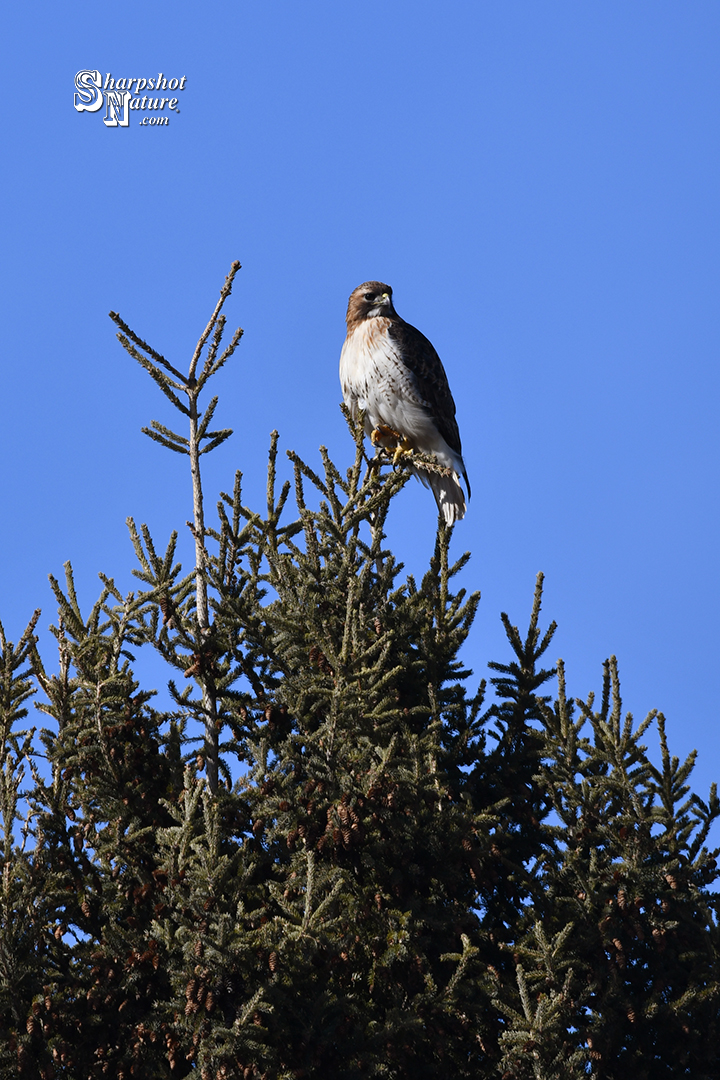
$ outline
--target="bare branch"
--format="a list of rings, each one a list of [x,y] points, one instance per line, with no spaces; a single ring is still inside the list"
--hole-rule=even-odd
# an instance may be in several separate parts
[[[132,331],[129,327],[116,312],[110,311],[109,316],[127,337],[135,343],[138,347],[142,349],[158,363],[163,366],[175,376],[181,383],[185,384],[185,377],[159,353],[157,352],[142,339]]]
[[[225,283],[221,290],[219,299],[211,318],[197,345],[191,361],[188,378],[189,382],[194,380],[197,366],[202,350],[214,328],[226,299],[230,295],[234,278],[241,266],[240,261],[233,261],[230,272],[226,277]]]

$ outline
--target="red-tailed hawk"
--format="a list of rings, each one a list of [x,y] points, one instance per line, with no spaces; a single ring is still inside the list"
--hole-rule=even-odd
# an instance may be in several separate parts
[[[399,317],[393,307],[391,286],[371,280],[359,286],[350,295],[347,312],[347,334],[340,358],[340,378],[345,402],[354,419],[360,410],[364,411],[364,426],[374,445],[395,450],[397,456],[414,451],[430,457],[449,472],[434,472],[420,465],[411,469],[431,489],[448,526],[464,516],[467,503],[458,476],[463,475],[470,496],[470,488],[463,460],[455,406],[442,363],[432,344],[422,333]]]

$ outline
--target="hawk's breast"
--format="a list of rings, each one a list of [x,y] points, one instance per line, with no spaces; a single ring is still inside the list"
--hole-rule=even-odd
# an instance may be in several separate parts
[[[366,427],[370,430],[382,423],[409,435],[420,417],[409,423],[408,412],[421,414],[426,419],[425,408],[411,372],[404,363],[397,347],[388,334],[389,319],[382,317],[372,317],[358,324],[346,338],[340,358],[340,378],[345,401],[354,417],[360,409],[366,412]]]

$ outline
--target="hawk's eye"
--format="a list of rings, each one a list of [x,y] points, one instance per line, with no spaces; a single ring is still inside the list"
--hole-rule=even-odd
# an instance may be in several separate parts
[[[364,294],[364,299],[367,301],[372,301],[374,298],[374,294],[368,292]]]

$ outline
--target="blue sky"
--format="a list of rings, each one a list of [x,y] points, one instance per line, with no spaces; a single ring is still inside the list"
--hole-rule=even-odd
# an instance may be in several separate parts
[[[0,75],[5,110],[2,241],[4,423],[0,429],[4,523],[0,541],[0,617],[15,639],[36,605],[46,626],[55,614],[46,578],[71,557],[86,604],[94,597],[100,569],[131,588],[132,552],[123,523],[128,513],[149,524],[159,542],[191,515],[186,464],[139,434],[150,419],[172,422],[170,408],[115,341],[111,308],[179,367],[185,367],[233,258],[244,264],[227,313],[246,330],[235,361],[218,379],[218,424],[237,433],[206,463],[207,502],[243,468],[248,503],[261,505],[269,431],[312,461],[323,442],[341,464],[352,452],[340,413],[337,367],[348,293],[369,277],[392,283],[398,312],[429,336],[443,358],[455,396],[473,497],[454,544],[474,554],[463,583],[484,596],[466,656],[478,675],[507,653],[498,612],[525,626],[537,570],[546,573],[545,613],[560,624],[551,655],[565,658],[572,695],[599,688],[602,659],[617,653],[626,706],[640,719],[651,706],[665,710],[673,752],[701,751],[695,782],[701,795],[717,776],[718,446],[719,7],[714,2],[511,0],[434,3],[398,0],[382,6],[277,0],[272,4],[179,2],[71,8],[37,2],[7,10]],[[168,126],[107,129],[100,114],[73,109],[75,72],[95,68],[116,78],[187,78]],[[421,571],[431,551],[436,517],[430,493],[413,483],[397,502],[390,540],[411,571]]]

